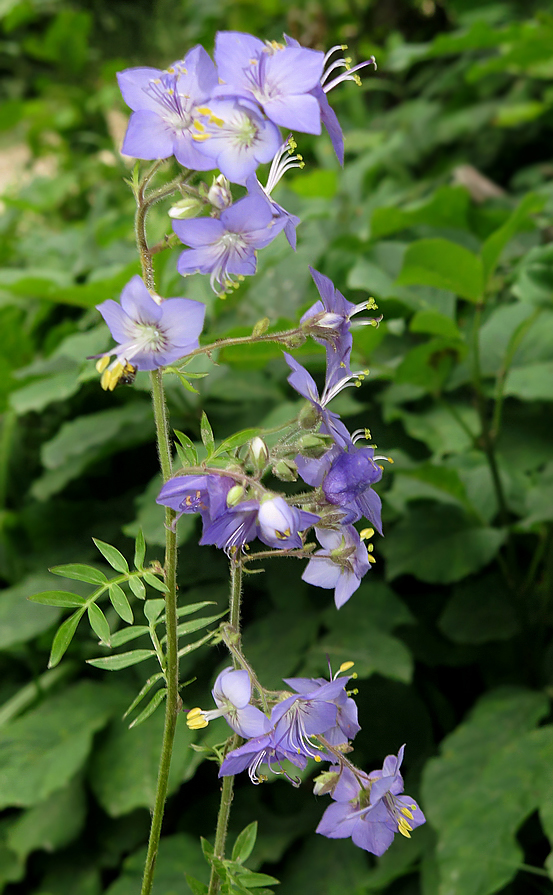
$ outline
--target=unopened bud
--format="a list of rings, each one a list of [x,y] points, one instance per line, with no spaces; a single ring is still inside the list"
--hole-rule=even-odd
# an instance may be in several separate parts
[[[316,408],[310,403],[304,405],[300,412],[298,418],[299,425],[304,429],[313,429],[319,421],[319,414]]]
[[[232,194],[230,190],[230,185],[229,180],[221,174],[214,178],[213,182],[207,193],[207,200],[214,208],[220,211],[224,209],[232,204]]]
[[[266,444],[259,436],[255,436],[250,443],[249,448],[249,456],[254,467],[257,472],[262,472],[266,465],[269,457],[269,452]]]
[[[281,459],[273,466],[272,471],[273,475],[280,480],[292,482],[297,481],[298,475],[296,464],[291,460]]]
[[[306,434],[301,436],[298,442],[298,448],[300,453],[304,456],[316,459],[320,458],[330,447],[332,440],[330,436],[327,437],[313,434]]]
[[[306,340],[306,336],[302,333],[295,333],[288,336],[282,340],[287,347],[292,349],[300,347],[304,344]]]
[[[257,337],[262,335],[267,332],[270,324],[270,321],[268,317],[264,317],[255,324],[252,331],[252,337]]]
[[[171,218],[180,220],[183,219],[194,218],[200,214],[204,206],[202,201],[200,198],[192,196],[187,196],[173,205],[169,210],[168,213]]]
[[[338,772],[324,771],[314,779],[314,789],[313,791],[315,795],[325,795],[333,792],[340,778],[340,774]]]
[[[229,491],[226,498],[227,506],[234,506],[238,504],[241,500],[245,494],[245,490],[242,485],[237,484],[232,487]]]

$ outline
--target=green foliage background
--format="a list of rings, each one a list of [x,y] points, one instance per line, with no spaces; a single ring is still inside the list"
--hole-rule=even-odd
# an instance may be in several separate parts
[[[281,237],[259,255],[259,273],[224,302],[213,297],[203,277],[183,281],[175,272],[176,249],[156,256],[159,292],[204,300],[208,309],[207,338],[248,332],[260,317],[291,324],[316,299],[307,264],[325,272],[354,302],[375,296],[385,321],[354,334],[358,366],[372,369],[365,387],[335,401],[351,428],[369,425],[378,447],[396,461],[379,487],[384,501],[385,538],[376,544],[377,565],[345,608],[336,612],[329,593],[304,586],[292,560],[247,580],[244,646],[264,684],[277,687],[284,675],[324,672],[326,653],[335,664],[353,658],[359,675],[357,762],[369,770],[407,741],[406,790],[419,799],[430,823],[376,861],[346,841],[328,842],[313,833],[324,805],[280,781],[256,788],[240,780],[233,808],[231,839],[253,818],[260,823],[251,867],[280,877],[285,894],[491,895],[553,892],[553,732],[550,709],[553,680],[553,470],[550,414],[553,397],[553,162],[553,20],[551,4],[419,0],[339,0],[299,3],[172,0],[168,2],[1,0],[0,175],[3,193],[0,259],[0,412],[0,573],[5,587],[0,599],[0,887],[9,895],[135,895],[139,888],[161,736],[161,712],[130,732],[120,715],[155,666],[153,661],[114,674],[84,664],[102,653],[95,635],[82,625],[61,665],[46,672],[52,634],[66,610],[28,603],[28,595],[59,586],[47,566],[87,561],[108,572],[90,538],[113,542],[128,557],[140,526],[146,535],[149,561],[161,557],[164,513],[152,502],[159,484],[146,377],[106,395],[87,356],[107,349],[110,338],[93,305],[117,294],[138,267],[132,236],[133,199],[123,180],[129,171],[117,151],[126,112],[115,83],[115,71],[133,65],[166,66],[198,41],[211,49],[217,28],[243,29],[271,39],[285,31],[317,49],[347,42],[355,59],[377,55],[379,71],[338,89],[332,99],[346,132],[346,168],[339,169],[327,139],[299,138],[307,169],[288,177],[277,199],[303,219],[295,256]],[[269,426],[298,410],[279,350],[259,345],[196,364],[198,395],[169,382],[172,424],[198,442],[200,409],[205,406],[218,440],[249,426]],[[187,892],[184,873],[206,878],[197,834],[212,836],[217,804],[215,766],[188,747],[194,734],[179,727],[155,895]],[[181,600],[225,602],[225,561],[217,552],[198,548],[195,523],[181,522]],[[186,705],[209,706],[209,682],[226,661],[224,654],[205,647],[182,660],[181,678],[198,680],[182,693]],[[160,239],[167,230],[166,202],[151,214],[151,236]],[[323,355],[310,344],[300,354],[313,371],[323,371]],[[208,743],[225,738],[223,721],[204,731]],[[112,631],[121,622],[105,601]],[[139,624],[142,606],[130,595]]]

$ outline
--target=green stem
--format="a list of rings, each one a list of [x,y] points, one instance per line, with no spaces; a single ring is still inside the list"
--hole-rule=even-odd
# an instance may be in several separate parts
[[[221,789],[221,798],[217,822],[214,847],[214,856],[220,860],[224,859],[226,841],[230,811],[233,797],[234,775],[224,777]],[[242,589],[242,562],[240,556],[230,558],[230,592],[229,596],[230,624],[239,638],[240,626],[240,609]],[[219,892],[221,880],[214,866],[212,864],[208,895],[215,895]],[[236,734],[231,741],[230,749],[236,748],[240,742],[240,737]],[[235,670],[240,667],[238,660],[233,653],[233,663]]]
[[[172,529],[176,513],[167,507],[165,513],[166,546],[164,567],[167,590],[165,597],[166,636],[166,666],[165,673],[167,688],[164,728],[155,799],[141,894],[150,895],[158,850],[167,792],[170,766],[179,707],[178,678],[177,596],[176,579],[177,555],[176,532]],[[171,454],[166,406],[163,392],[162,375],[158,369],[151,373],[152,397],[156,428],[159,459],[164,481],[168,480],[172,473]]]
[[[216,350],[223,348],[245,345],[262,342],[271,342],[283,344],[290,348],[289,341],[291,337],[300,335],[305,337],[306,333],[303,328],[299,327],[294,329],[277,332],[277,333],[224,338],[218,340],[206,346],[201,346],[183,357],[177,364],[182,363],[182,366],[176,368],[183,372],[190,359],[204,354],[209,356]]]

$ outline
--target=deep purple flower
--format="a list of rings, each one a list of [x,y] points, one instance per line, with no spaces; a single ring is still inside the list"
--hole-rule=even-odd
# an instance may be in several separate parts
[[[275,218],[268,203],[260,198],[248,196],[222,211],[220,219],[206,218],[191,220],[173,221],[173,228],[183,243],[192,247],[181,254],[177,266],[178,271],[183,275],[197,272],[210,274],[211,287],[219,294],[231,289],[236,280],[255,273],[256,267],[256,250],[269,244],[285,226],[285,221]]]
[[[195,125],[197,132],[194,139],[201,142],[201,149],[204,154],[213,160],[212,167],[218,167],[231,182],[245,184],[249,176],[253,174],[260,163],[269,163],[278,151],[282,140],[280,132],[274,124],[263,117],[256,105],[243,99],[231,97],[223,99],[212,99],[203,108],[204,115],[196,120]]]
[[[211,720],[223,716],[231,728],[242,737],[256,737],[267,733],[270,729],[271,725],[267,716],[257,708],[250,704],[251,696],[251,683],[249,675],[246,670],[237,670],[227,667],[218,676],[213,687],[212,694],[218,708],[210,711],[204,711],[198,708],[190,710],[187,715],[187,725],[192,729],[200,729],[206,727]]]
[[[173,155],[181,165],[194,170],[210,170],[214,162],[201,151],[201,143],[197,143],[198,130],[195,125],[204,104],[211,96],[218,83],[217,73],[214,64],[204,49],[198,45],[191,49],[182,61],[178,61],[166,71],[147,67],[128,69],[118,73],[118,81],[124,100],[133,111],[122,148],[123,153],[139,159],[163,159]]]
[[[381,514],[381,499],[371,486],[382,478],[382,468],[375,461],[373,448],[358,448],[353,445],[348,450],[341,453],[333,462],[322,484],[323,492],[328,502],[343,509],[345,513],[343,521],[347,523],[356,521],[364,515],[371,523],[382,535]]]
[[[271,547],[281,549],[301,548],[303,543],[300,533],[319,522],[320,516],[299,509],[290,505],[281,497],[277,496],[261,502],[258,514],[258,537],[262,542]]]
[[[369,552],[353,525],[342,525],[339,530],[316,528],[316,535],[323,549],[316,552],[310,560],[302,575],[302,580],[315,586],[327,589],[334,589],[335,606],[339,608],[346,603],[359,586],[363,577],[370,569]]]
[[[336,803],[327,808],[316,831],[329,838],[346,838],[350,836],[356,845],[378,856],[382,855],[392,843],[397,831],[408,839],[412,830],[425,822],[424,815],[415,801],[409,796],[403,794],[403,780],[399,771],[403,756],[404,746],[396,756],[388,756],[381,771],[375,771],[368,775],[360,774],[356,775],[348,768],[343,768],[338,783],[331,794]],[[337,767],[330,771],[340,771]]]
[[[257,533],[257,519],[259,508],[259,502],[253,499],[240,502],[236,505],[227,508],[211,522],[205,526],[199,545],[214,545],[223,550],[230,555],[255,538]]]
[[[319,103],[309,92],[319,84],[323,69],[324,53],[304,48],[287,46],[275,42],[264,42],[248,34],[239,32],[219,32],[216,36],[215,57],[220,79],[225,83],[216,90],[217,95],[241,95],[249,98],[260,104],[269,119],[279,126],[296,131],[319,134],[321,130],[321,117]]]
[[[204,522],[204,526],[222,514],[227,508],[226,499],[228,493],[235,483],[233,479],[229,477],[205,474],[198,476],[185,475],[172,477],[162,487],[155,502],[170,507],[178,513],[177,520],[180,515],[199,512]]]
[[[172,363],[198,347],[198,338],[203,326],[205,314],[205,304],[185,298],[154,299],[138,274],[127,283],[121,294],[120,304],[110,298],[97,306],[118,346],[102,355],[97,367],[103,371],[102,384],[104,388],[113,389],[127,365],[142,370],[150,371]],[[111,354],[116,354],[116,361],[106,369]]]
[[[228,753],[223,762],[219,771],[219,777],[234,775],[248,768],[250,779],[255,785],[267,779],[266,776],[258,773],[262,764],[266,764],[271,772],[277,774],[283,774],[295,785],[299,785],[299,780],[293,778],[282,768],[282,762],[287,760],[300,769],[304,769],[308,763],[305,755],[294,752],[288,752],[280,745],[275,742],[274,730],[268,733],[249,740],[247,743]]]

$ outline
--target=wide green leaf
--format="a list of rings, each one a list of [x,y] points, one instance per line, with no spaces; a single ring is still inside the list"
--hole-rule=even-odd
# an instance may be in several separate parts
[[[62,848],[78,836],[84,824],[86,815],[86,799],[82,784],[77,778],[64,787],[56,791],[43,801],[21,814],[11,827],[7,837],[7,845],[23,860],[35,849],[41,849],[50,852]]]
[[[398,285],[406,285],[421,284],[449,290],[462,297],[477,302],[482,296],[484,285],[482,262],[480,258],[462,246],[445,239],[436,238],[415,241],[409,245],[404,257],[403,267],[397,280]]]

